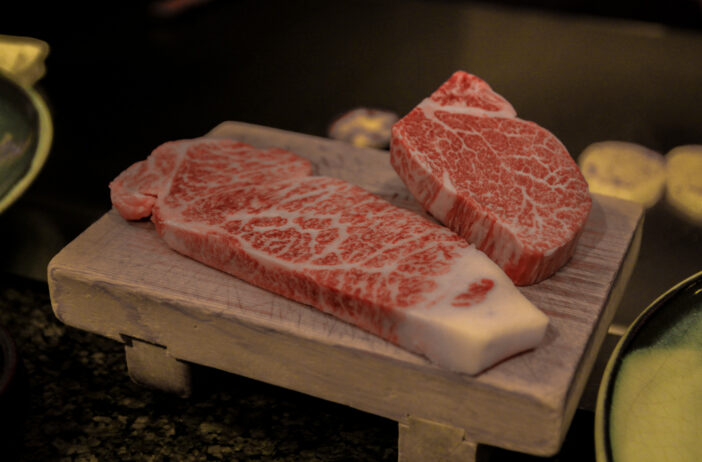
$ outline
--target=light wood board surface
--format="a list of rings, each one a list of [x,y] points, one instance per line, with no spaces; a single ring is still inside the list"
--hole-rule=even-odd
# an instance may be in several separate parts
[[[50,263],[48,276],[54,312],[64,323],[130,344],[135,341],[162,346],[167,357],[221,369],[334,401],[398,421],[401,429],[416,428],[416,422],[432,422],[460,432],[461,439],[539,455],[551,455],[559,449],[596,356],[635,261],[640,238],[642,210],[637,204],[595,195],[592,212],[572,260],[557,274],[538,284],[520,290],[551,319],[544,341],[537,348],[509,359],[476,376],[451,373],[385,341],[313,309],[262,290],[171,251],[160,239],[149,222],[126,222],[112,209],[59,253]],[[343,178],[406,208],[420,210],[389,164],[389,153],[315,137],[237,122],[226,122],[213,129],[208,136],[229,137],[260,147],[281,146],[313,161],[317,174]]]

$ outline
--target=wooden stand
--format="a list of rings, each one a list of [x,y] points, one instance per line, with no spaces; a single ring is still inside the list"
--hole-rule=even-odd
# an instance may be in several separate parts
[[[544,342],[533,350],[508,359],[477,376],[452,373],[402,349],[325,314],[260,289],[180,255],[166,247],[149,222],[125,222],[113,209],[67,246],[50,262],[48,276],[54,312],[63,323],[124,342],[129,373],[134,381],[186,396],[190,393],[189,362],[209,366],[295,390],[395,420],[399,425],[399,459],[408,462],[473,460],[478,442],[543,456],[558,452],[597,354],[633,266],[640,242],[642,211],[639,205],[598,195],[575,254],[567,266],[546,281],[521,291],[551,318]],[[215,128],[209,136],[230,137],[261,147],[282,146],[312,160],[319,175],[336,176],[357,184],[399,205],[421,211],[389,164],[387,152],[350,146],[340,142],[230,121]]]

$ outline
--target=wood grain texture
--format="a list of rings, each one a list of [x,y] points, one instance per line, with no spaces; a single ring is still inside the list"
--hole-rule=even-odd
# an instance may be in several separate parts
[[[439,424],[410,416],[407,421],[399,424],[398,441],[398,462],[412,462],[416,461],[429,462],[475,462],[476,458],[477,444],[465,439],[465,431],[445,424]]]
[[[323,313],[262,290],[171,251],[160,239],[149,222],[125,222],[113,209],[61,251],[50,263],[48,276],[54,312],[64,323],[124,342],[126,336],[165,347],[171,357],[232,372],[344,404],[407,424],[409,416],[462,429],[468,440],[539,455],[551,455],[559,449],[598,350],[636,258],[642,218],[640,205],[602,196],[594,196],[592,212],[572,260],[552,278],[520,290],[550,317],[550,324],[541,346],[509,359],[474,377],[448,372],[419,357]],[[419,211],[419,207],[390,166],[388,152],[356,147],[321,138],[230,121],[215,128],[209,135],[234,138],[260,147],[281,146],[313,161],[318,175],[336,176],[357,184],[398,205]]]
[[[147,343],[137,339],[127,338],[125,344],[125,357],[130,377],[135,383],[145,386],[160,389],[184,397],[190,396],[191,391],[191,378],[189,365],[170,356],[168,351],[165,347]]]

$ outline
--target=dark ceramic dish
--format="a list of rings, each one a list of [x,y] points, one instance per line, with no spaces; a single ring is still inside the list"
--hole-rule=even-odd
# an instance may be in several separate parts
[[[702,377],[702,352],[702,271],[671,288],[652,303],[631,325],[614,350],[604,373],[598,396],[595,426],[597,462],[622,462],[630,460],[660,460],[661,456],[668,460],[695,460],[702,447],[690,426],[690,422],[699,422],[700,416],[695,414],[695,409],[702,401],[702,389],[699,385]]]
[[[44,164],[49,152],[53,136],[53,127],[49,111],[42,97],[32,88],[24,87],[0,72],[0,212],[2,212],[21,196],[38,174]]]

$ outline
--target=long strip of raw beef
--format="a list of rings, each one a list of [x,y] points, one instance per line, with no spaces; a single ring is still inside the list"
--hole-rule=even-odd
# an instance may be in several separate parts
[[[519,119],[509,102],[492,90],[485,81],[459,70],[428,98],[424,100],[392,128],[391,163],[410,191],[434,217],[475,245],[497,263],[518,286],[539,282],[553,274],[570,259],[592,206],[587,184],[577,166],[562,143],[549,131],[532,122]]]
[[[248,182],[228,181],[226,185],[205,178],[219,178],[222,166],[208,162],[207,155],[192,159],[187,156],[165,182],[165,190],[155,201],[151,216],[157,231],[170,247],[183,254],[265,289],[324,311],[453,370],[475,374],[505,358],[539,345],[549,319],[525,298],[496,264],[455,233],[410,211],[399,208],[380,198],[342,180],[327,177],[302,175],[283,181],[272,173],[271,180],[255,186]],[[198,171],[197,177],[190,175],[188,171]],[[250,155],[257,158],[255,149]]]

